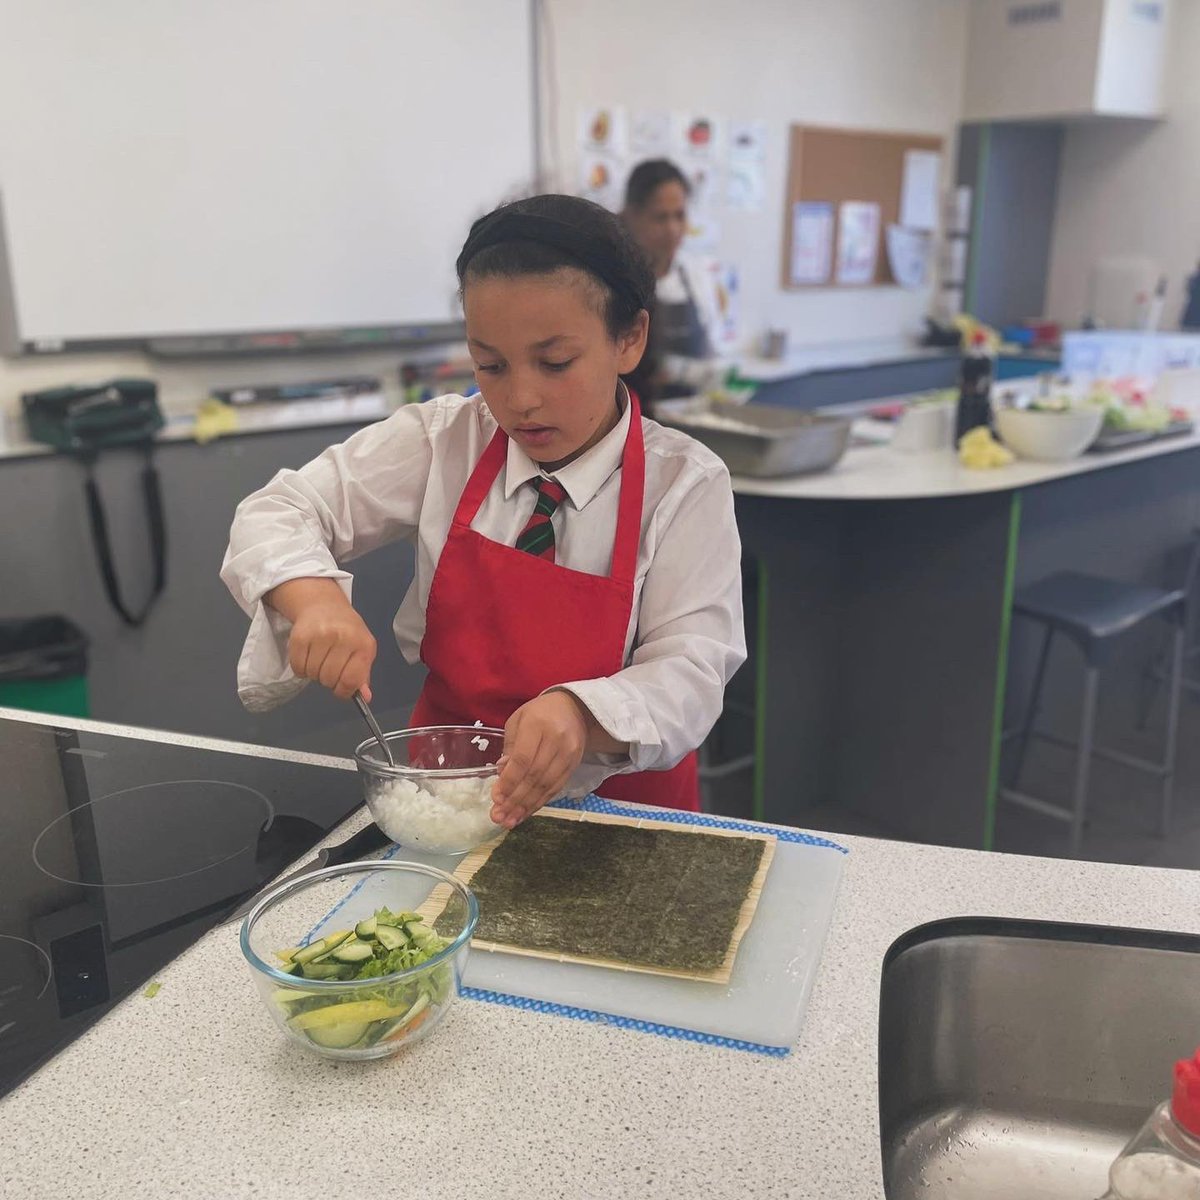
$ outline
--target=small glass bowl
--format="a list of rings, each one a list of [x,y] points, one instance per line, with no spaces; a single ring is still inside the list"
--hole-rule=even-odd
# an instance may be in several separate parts
[[[503,750],[504,731],[480,726],[429,726],[384,734],[397,766],[389,766],[377,741],[372,737],[356,746],[355,758],[363,784],[366,803],[376,823],[389,838],[403,846],[441,856],[464,853],[504,832],[490,820],[491,788],[498,774],[495,765]]]
[[[425,864],[390,861],[370,861],[331,866],[286,883],[267,894],[243,921],[240,946],[271,1018],[287,1036],[310,1051],[329,1058],[357,1060],[387,1057],[428,1035],[440,1022],[459,992],[471,938],[478,919],[478,905],[472,892],[455,877]],[[394,913],[421,911],[427,925],[450,942],[441,952],[415,967],[368,979],[344,980],[303,978],[285,973],[279,951],[310,945],[321,937],[354,928],[384,906]]]

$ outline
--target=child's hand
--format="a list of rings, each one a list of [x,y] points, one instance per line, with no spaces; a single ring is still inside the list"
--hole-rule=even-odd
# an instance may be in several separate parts
[[[495,823],[511,829],[548,802],[558,798],[581,761],[586,748],[592,718],[580,702],[568,692],[554,691],[538,697],[519,708],[506,723],[503,754],[499,761],[500,775],[493,789],[491,818]]]
[[[302,579],[281,584],[266,599],[293,622],[288,647],[290,665],[297,676],[318,681],[342,699],[348,699],[358,690],[369,703],[371,696],[369,682],[370,672],[377,650],[377,644],[369,629],[334,581],[326,579]]]

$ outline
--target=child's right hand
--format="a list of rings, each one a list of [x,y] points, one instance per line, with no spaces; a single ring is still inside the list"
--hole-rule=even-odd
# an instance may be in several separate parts
[[[348,699],[358,690],[369,703],[372,698],[369,683],[370,673],[378,645],[365,623],[333,579],[296,579],[280,585],[266,597],[268,603],[293,622],[288,647],[290,664],[296,676],[317,681],[342,699]]]

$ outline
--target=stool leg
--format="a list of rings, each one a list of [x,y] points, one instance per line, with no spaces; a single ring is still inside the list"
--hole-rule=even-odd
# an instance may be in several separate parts
[[[1168,657],[1168,650],[1164,647],[1157,651],[1143,673],[1135,728],[1143,732],[1147,727],[1158,693],[1160,682],[1164,674]]]
[[[1160,820],[1160,834],[1165,838],[1169,835],[1173,791],[1179,712],[1182,689],[1186,634],[1185,624],[1181,623],[1176,626],[1173,638],[1172,661],[1169,683],[1166,741],[1163,779],[1162,784],[1162,806]]]
[[[1032,733],[1040,705],[1040,698],[1054,629],[1048,624],[1045,629],[1031,692],[1019,736],[1016,755],[1009,782],[1009,788],[1017,788],[1023,768],[1029,739]]]
[[[1088,783],[1093,745],[1099,674],[1099,667],[1090,664],[1086,670],[1074,790],[1074,799],[1070,839],[1070,852],[1073,857],[1079,857],[1082,850],[1083,834],[1086,812]]]

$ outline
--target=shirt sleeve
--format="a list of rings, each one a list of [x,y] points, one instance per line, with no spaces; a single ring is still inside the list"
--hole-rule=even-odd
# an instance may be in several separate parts
[[[275,707],[300,691],[308,681],[296,678],[288,663],[287,646],[291,623],[263,602],[264,595],[283,582],[296,578],[325,577],[335,579],[350,599],[353,578],[341,565],[384,544],[415,533],[433,460],[431,435],[442,414],[442,404],[434,400],[425,405],[407,407],[332,447],[298,470],[281,470],[265,486],[242,501],[236,511],[220,576],[238,603],[250,617],[251,625],[238,665],[238,695],[253,712]]]
[[[721,712],[725,687],[746,657],[742,604],[741,551],[728,472],[722,467],[709,469],[686,493],[657,536],[658,543],[643,583],[637,637],[628,667],[610,677],[566,684],[562,687],[582,701],[609,736],[630,745],[628,759],[593,758],[613,774],[670,769],[704,741]]]

